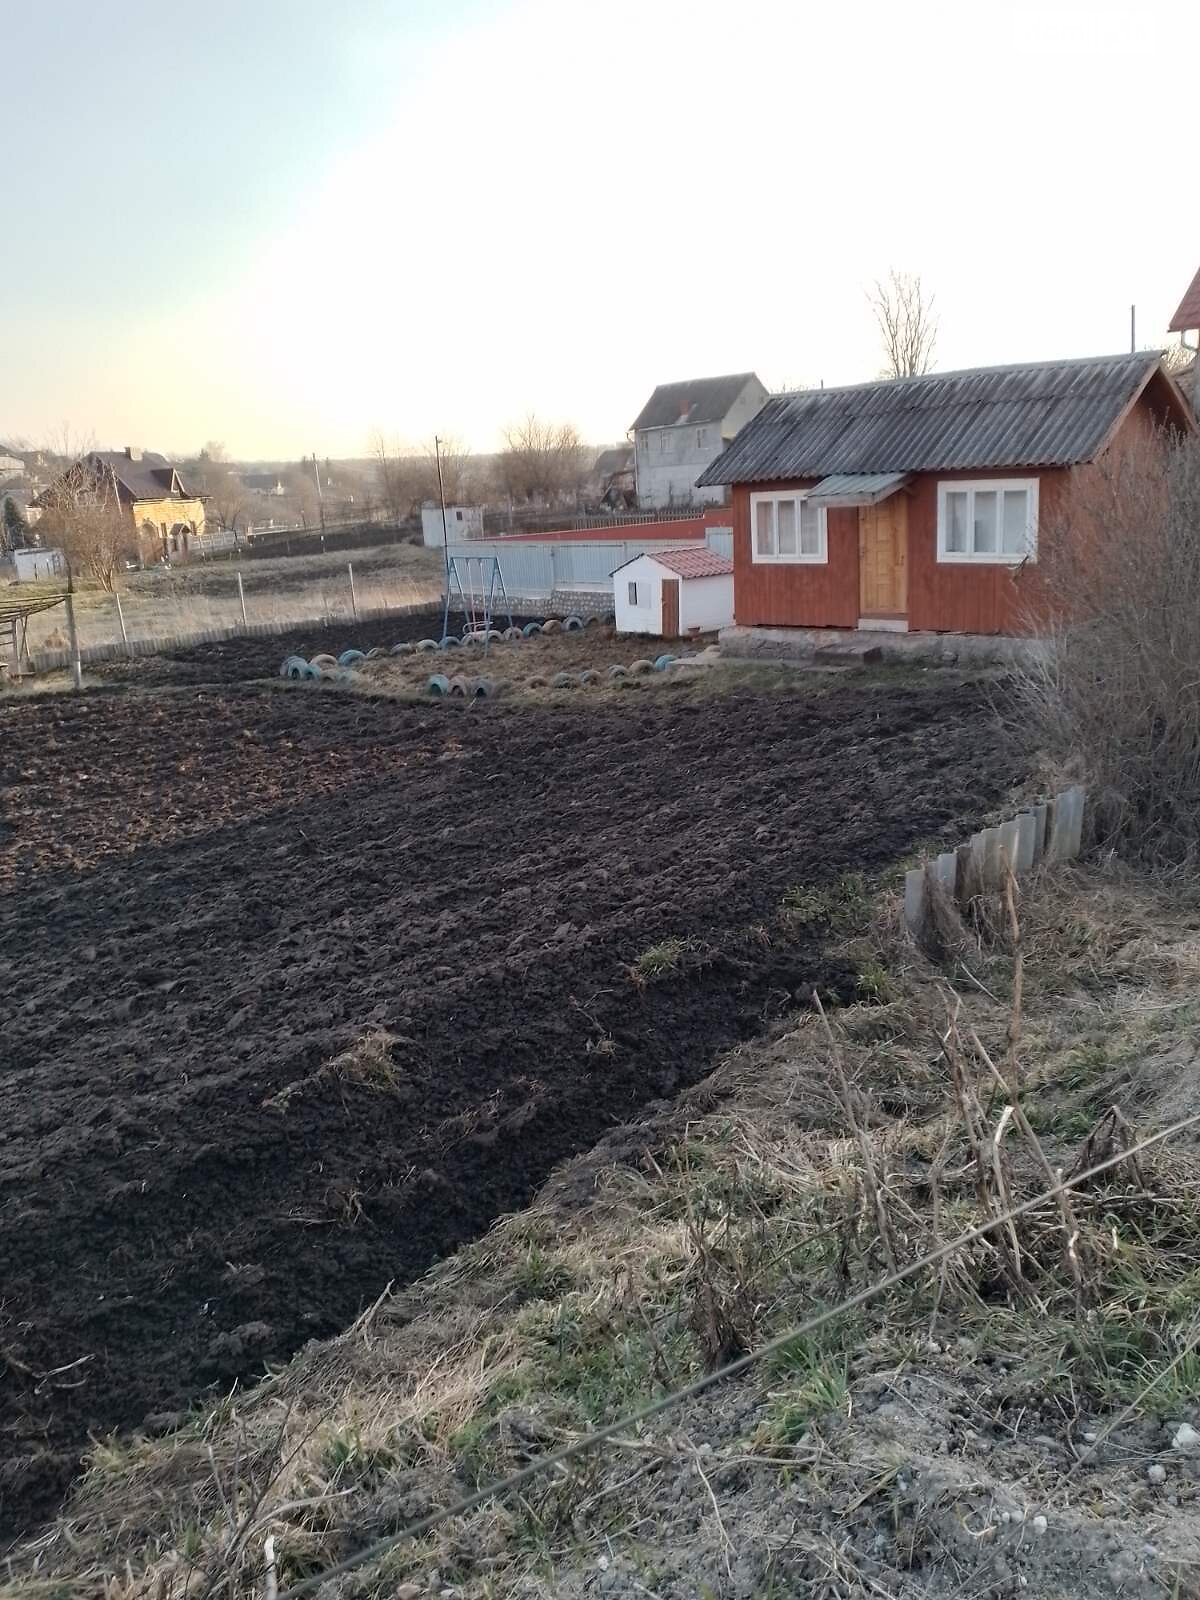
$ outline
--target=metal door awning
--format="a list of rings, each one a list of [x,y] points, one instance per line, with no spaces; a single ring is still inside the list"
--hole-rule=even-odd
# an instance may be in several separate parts
[[[847,507],[870,506],[877,504],[899,490],[908,482],[911,475],[907,473],[872,474],[868,473],[844,473],[829,476],[821,480],[807,495],[808,503],[828,507]]]

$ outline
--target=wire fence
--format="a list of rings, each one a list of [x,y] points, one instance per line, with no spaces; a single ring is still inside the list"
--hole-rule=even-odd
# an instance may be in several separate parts
[[[350,624],[368,617],[379,617],[440,604],[443,594],[440,578],[384,572],[355,573],[353,561],[295,583],[256,584],[253,573],[230,568],[219,583],[200,588],[183,578],[144,590],[131,588],[114,594],[83,593],[76,596],[76,625],[81,655],[95,659],[144,652],[137,647],[152,643],[161,648],[197,642],[197,636],[286,631],[292,626]],[[34,669],[57,667],[70,647],[62,608],[30,618],[27,643]]]

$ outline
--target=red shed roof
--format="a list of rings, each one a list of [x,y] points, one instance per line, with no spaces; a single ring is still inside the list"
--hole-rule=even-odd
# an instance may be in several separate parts
[[[1200,328],[1200,270],[1198,270],[1168,326],[1168,331],[1179,332]]]
[[[658,550],[644,552],[648,557],[682,578],[704,578],[731,575],[733,571],[733,563],[731,559],[720,555],[706,547],[672,550]]]

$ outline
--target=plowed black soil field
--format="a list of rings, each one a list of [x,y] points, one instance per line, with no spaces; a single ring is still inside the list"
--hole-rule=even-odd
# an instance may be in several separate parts
[[[890,863],[920,838],[958,837],[1022,775],[996,736],[981,691],[932,677],[928,687],[839,683],[820,694],[610,697],[576,705],[403,703],[309,690],[224,686],[0,701],[0,1518],[10,1534],[52,1508],[90,1433],[139,1424],[343,1326],[390,1281],[403,1281],[525,1199],[558,1160],[706,1069],[716,1052],[812,993],[849,994],[855,974],[825,954],[819,925],[766,945],[748,930],[772,918],[784,889]],[[695,941],[681,972],[639,988],[626,970],[649,945],[672,936]]]

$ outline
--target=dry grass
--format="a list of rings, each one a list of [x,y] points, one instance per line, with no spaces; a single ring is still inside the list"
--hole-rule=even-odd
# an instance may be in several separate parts
[[[1163,1094],[1185,1092],[1185,1074],[1161,1070],[1197,987],[1200,915],[1173,887],[1112,871],[1061,871],[968,937],[970,976],[934,965],[897,939],[895,906],[886,906],[873,944],[893,997],[830,1017],[803,1016],[775,1041],[734,1051],[706,1084],[645,1132],[650,1155],[633,1164],[581,1157],[537,1201],[401,1294],[385,1297],[336,1342],[310,1348],[266,1384],[203,1410],[170,1438],[98,1444],[67,1517],[16,1557],[11,1591],[172,1600],[185,1595],[264,1596],[268,1536],[280,1588],[553,1446],[697,1376],[1028,1194],[1129,1132],[1112,1111],[1114,1086],[1130,1121],[1148,1128]],[[752,1593],[904,1594],[920,1553],[925,1594],[979,1589],[981,1550],[961,1530],[1010,1507],[1016,1561],[1035,1559],[1018,1537],[1031,1502],[1061,1519],[1064,1551],[1078,1533],[1057,1447],[1025,1445],[1034,1430],[1070,1441],[1108,1407],[1176,1416],[1191,1404],[1200,1367],[1187,1348],[1200,1319],[1200,1279],[1191,1262],[1200,1218],[1200,1159],[1187,1149],[1157,1153],[1079,1193],[1065,1210],[1051,1202],[868,1309],[788,1348],[765,1368],[511,1499],[451,1520],[359,1577],[354,1594],[576,1595],[602,1558],[630,1573],[624,1593],[703,1593],[686,1553],[694,1548]],[[1142,1468],[1120,1457],[1104,1477],[1089,1465],[1089,1518],[1117,1552]],[[387,1040],[375,1037],[321,1071],[386,1093],[391,1059]],[[962,1428],[999,1431],[986,1498]],[[1178,1549],[1192,1550],[1194,1528],[1179,1526]]]

